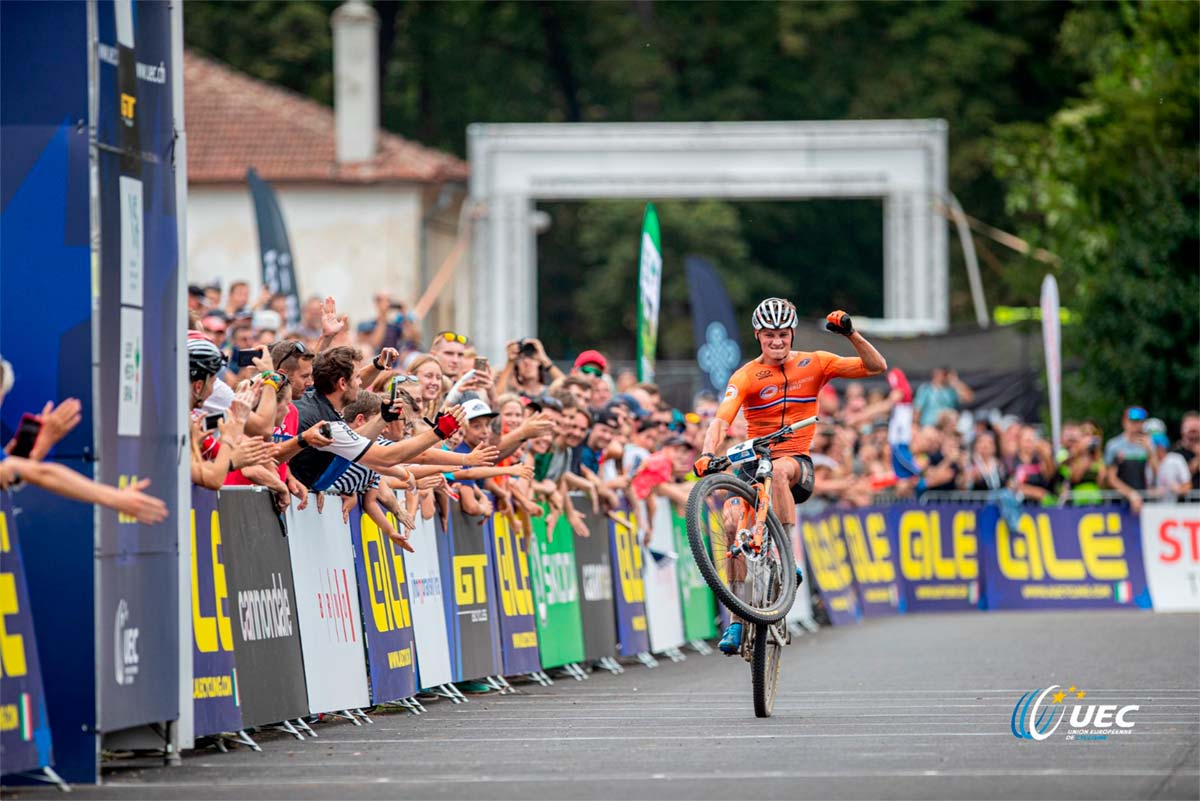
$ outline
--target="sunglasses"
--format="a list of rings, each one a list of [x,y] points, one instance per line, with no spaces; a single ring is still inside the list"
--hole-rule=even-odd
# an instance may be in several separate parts
[[[457,342],[463,345],[467,345],[469,340],[467,336],[450,331],[444,331],[436,335],[435,339],[440,338],[447,342]]]
[[[587,364],[580,367],[580,371],[583,373],[593,377],[600,377],[603,373],[601,369],[597,366],[592,364]]]
[[[308,353],[308,349],[303,342],[296,340],[288,342],[288,349],[279,361],[281,364],[294,356]]]

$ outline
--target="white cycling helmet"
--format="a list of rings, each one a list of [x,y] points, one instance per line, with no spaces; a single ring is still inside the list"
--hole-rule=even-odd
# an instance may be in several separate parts
[[[755,330],[770,329],[794,329],[797,324],[797,317],[794,305],[785,299],[772,297],[764,300],[758,305],[752,316],[752,322]]]

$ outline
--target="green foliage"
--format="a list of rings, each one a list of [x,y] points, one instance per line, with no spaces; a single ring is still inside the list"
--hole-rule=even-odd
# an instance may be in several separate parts
[[[1123,4],[1117,17],[1103,9],[1084,5],[1066,18],[1061,35],[1062,49],[1084,61],[1091,74],[1080,97],[1066,104],[1044,124],[1013,125],[1003,131],[995,155],[997,173],[1007,182],[1009,211],[1023,217],[1026,238],[1062,258],[1059,280],[1063,304],[1081,313],[1081,325],[1063,329],[1064,346],[1079,368],[1068,375],[1066,415],[1091,416],[1112,428],[1124,403],[1144,403],[1156,415],[1172,420],[1197,405],[1200,388],[1200,250],[1197,246],[1200,176],[1197,127],[1200,104],[1200,6],[1194,3]]]

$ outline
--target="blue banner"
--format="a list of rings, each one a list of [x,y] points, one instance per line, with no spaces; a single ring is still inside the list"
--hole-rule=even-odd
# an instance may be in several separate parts
[[[379,704],[411,697],[417,693],[415,645],[403,549],[398,546],[356,505],[349,519],[367,652],[372,704]],[[389,516],[394,527],[399,524]]]
[[[867,617],[894,614],[905,611],[904,598],[891,540],[889,536],[887,516],[883,510],[870,508],[836,512],[827,518],[832,530],[840,533],[845,545],[858,591],[862,614]]]
[[[458,504],[453,504],[445,535],[438,538],[452,670],[454,681],[472,680],[501,673],[500,638],[494,591],[488,591],[493,582],[489,575],[489,565],[483,519],[465,515]]]
[[[216,492],[193,486],[191,527],[192,543],[191,594],[193,644],[193,687],[194,733],[198,736],[237,731],[243,727],[234,651],[229,586],[227,581]]]
[[[711,263],[698,256],[686,256],[685,263],[689,286],[694,335],[697,351],[697,360],[705,388],[718,393],[723,392],[731,375],[741,363],[741,352],[737,337],[738,328],[733,308],[721,278]]]
[[[501,638],[502,667],[504,675],[516,675],[541,670],[538,641],[525,538],[508,515],[495,513],[487,527],[488,558],[495,584],[496,596],[499,600],[499,626]],[[531,525],[526,518],[525,525]]]
[[[52,764],[50,731],[31,608],[10,496],[8,492],[0,492],[0,769],[5,775],[28,771]]]
[[[841,535],[839,518],[836,513],[827,512],[813,517],[803,518],[799,521],[800,531],[810,568],[810,573],[831,623],[835,625],[846,625],[859,622],[862,616],[857,590],[846,544]]]
[[[985,600],[987,609],[1133,608],[1151,608],[1145,577],[1139,519],[1126,509],[1067,508],[1055,509],[1028,507],[1016,519],[1014,528],[992,508],[980,514],[979,538],[985,576]]]
[[[636,523],[632,512],[622,511],[635,526],[631,528],[611,521],[608,528],[613,569],[614,595],[619,651],[620,656],[633,656],[639,653],[648,652],[650,647],[645,605],[645,591],[642,576],[642,550],[637,542]]]
[[[979,533],[988,518],[998,513],[994,506],[929,505],[914,507],[896,507],[888,511],[888,525],[900,577],[906,611],[962,611],[980,608],[982,599],[979,554]]]

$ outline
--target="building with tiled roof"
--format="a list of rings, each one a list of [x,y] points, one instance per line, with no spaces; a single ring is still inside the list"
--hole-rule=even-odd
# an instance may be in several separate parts
[[[353,56],[339,63],[333,109],[294,92],[252,77],[198,52],[184,53],[184,106],[188,178],[187,231],[189,283],[204,284],[249,280],[255,296],[261,281],[261,261],[254,209],[246,179],[249,167],[274,188],[287,226],[301,297],[333,295],[354,322],[372,318],[374,293],[382,289],[413,304],[455,242],[468,171],[464,160],[379,129],[373,30],[370,17],[359,17]],[[453,320],[450,303],[438,303],[429,324]],[[351,2],[342,7],[356,14],[374,14],[364,3]],[[452,283],[443,293],[447,298],[466,294]],[[335,29],[335,49],[348,40]]]

